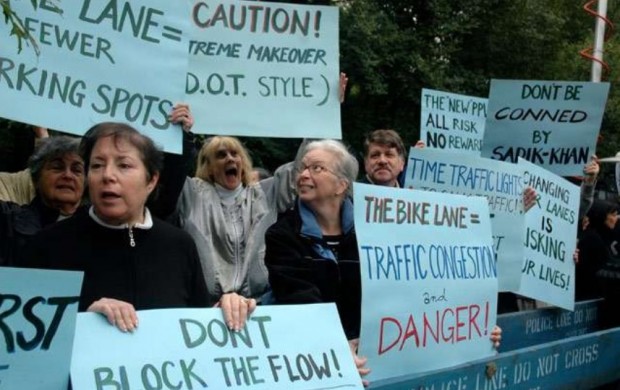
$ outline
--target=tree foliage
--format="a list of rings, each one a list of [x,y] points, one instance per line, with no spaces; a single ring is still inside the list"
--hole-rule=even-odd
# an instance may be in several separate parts
[[[343,109],[344,138],[359,151],[364,133],[375,128],[393,128],[399,131],[409,143],[413,144],[419,137],[419,120],[421,88],[430,88],[483,97],[487,96],[491,78],[546,80],[566,80],[589,81],[591,62],[579,56],[579,51],[593,44],[594,18],[583,10],[580,4],[558,0],[519,0],[510,2],[499,0],[399,0],[387,2],[379,0],[351,0],[337,2],[341,8],[341,69],[349,75],[350,88]],[[604,143],[599,146],[598,155],[610,155],[620,148],[620,137],[615,130],[620,126],[619,108],[620,102],[618,94],[612,86],[601,131]],[[617,44],[613,38],[606,43],[605,60],[614,68],[620,66]],[[608,19],[618,20],[620,10],[611,3],[608,10]]]
[[[0,7],[4,17],[4,21],[10,28],[10,36],[14,36],[17,42],[18,52],[21,52],[25,43],[31,47],[39,55],[39,48],[36,41],[25,27],[21,18],[13,8],[11,7],[10,0],[0,0]],[[60,0],[45,0],[45,9],[61,13],[62,11],[56,2]],[[36,11],[38,7],[40,0],[30,0],[31,5]]]

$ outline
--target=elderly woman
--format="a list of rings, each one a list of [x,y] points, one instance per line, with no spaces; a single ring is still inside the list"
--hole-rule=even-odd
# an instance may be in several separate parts
[[[332,140],[322,140],[309,143],[297,167],[296,185],[298,197],[295,207],[281,215],[276,223],[268,229],[265,239],[266,245],[265,262],[269,271],[269,278],[276,303],[292,304],[334,302],[337,307],[342,325],[349,342],[360,375],[366,375],[370,370],[364,367],[366,359],[357,356],[357,346],[360,329],[361,292],[360,264],[353,218],[353,206],[349,195],[358,171],[357,161],[340,142]],[[497,326],[492,332],[491,341],[498,347],[502,331]]]
[[[84,189],[84,163],[78,152],[79,140],[64,136],[53,137],[43,140],[29,160],[29,169],[36,191],[36,196],[28,205],[22,206],[9,202],[0,202],[0,265],[9,266],[21,265],[33,236],[43,228],[72,215],[80,205]]]
[[[359,336],[361,292],[358,249],[353,221],[353,205],[348,194],[359,170],[357,161],[340,142],[332,140],[322,140],[309,143],[297,169],[296,181],[298,197],[295,207],[281,215],[277,223],[269,228],[266,234],[266,252],[265,259],[275,300],[279,303],[303,303],[336,302],[345,332],[349,340]]]
[[[274,223],[278,214],[291,206],[295,195],[293,183],[293,163],[288,163],[277,169],[273,176],[257,183],[253,178],[252,162],[245,148],[237,138],[217,135],[206,140],[199,152],[195,177],[183,180],[192,146],[191,134],[186,129],[182,159],[168,154],[163,180],[164,186],[163,196],[155,206],[159,215],[173,219],[177,223],[193,237],[197,245],[209,293],[208,297],[210,304],[222,307],[225,319],[230,329],[239,330],[244,326],[248,315],[269,292],[267,272],[264,262],[264,236],[266,229]],[[346,75],[341,73],[339,94],[342,102],[347,81]],[[178,115],[193,122],[189,110]]]
[[[78,213],[73,217],[41,232],[35,239],[30,267],[85,271],[78,310],[103,313],[110,322],[123,331],[132,331],[139,325],[135,310],[178,307],[206,307],[206,289],[196,247],[191,237],[183,231],[153,217],[145,206],[147,199],[156,188],[164,154],[156,148],[150,139],[129,126],[119,123],[102,123],[91,128],[84,137],[80,146],[81,153],[87,164],[87,179],[92,206],[86,211]]]
[[[161,215],[167,215],[160,210],[175,209],[177,223],[193,237],[197,246],[208,290],[208,304],[222,307],[227,324],[231,329],[238,330],[244,326],[247,315],[253,311],[258,301],[268,290],[267,270],[264,265],[264,235],[267,228],[276,221],[277,212],[286,209],[292,202],[294,190],[289,182],[289,173],[293,169],[282,168],[266,181],[258,183],[252,179],[252,164],[249,155],[237,138],[224,136],[215,136],[206,140],[197,157],[196,177],[188,178],[179,183],[177,178],[181,177],[187,162],[168,155],[166,170],[166,192],[157,208]],[[185,134],[184,159],[188,159],[191,145],[188,141],[190,134]]]
[[[265,236],[266,247],[265,262],[269,271],[269,279],[276,302],[289,304],[335,302],[338,310],[343,328],[352,348],[360,374],[365,375],[369,370],[364,368],[365,360],[357,357],[355,351],[360,329],[361,286],[358,249],[353,220],[353,206],[349,194],[359,169],[357,161],[340,142],[333,139],[309,142],[297,167],[296,185],[298,197],[295,207],[281,215],[277,223],[269,228]]]

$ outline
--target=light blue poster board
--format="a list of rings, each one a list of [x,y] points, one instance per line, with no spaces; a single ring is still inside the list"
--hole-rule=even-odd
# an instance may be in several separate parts
[[[413,188],[421,190],[486,197],[489,207],[493,236],[495,254],[497,258],[498,286],[500,291],[517,291],[520,283],[523,260],[523,234],[525,222],[523,212],[523,170],[518,165],[484,158],[425,148],[410,148],[404,184],[406,188]]]
[[[484,132],[488,99],[422,88],[421,105],[420,138],[424,140],[428,148],[444,149],[475,156],[479,156]]]
[[[495,354],[489,338],[496,320],[497,288],[496,270],[488,205],[484,198],[362,184],[356,183],[354,187],[355,222],[358,244],[362,282],[362,316],[360,340],[360,354],[368,358],[367,367],[372,369],[367,378],[372,381],[448,367]]]
[[[0,354],[0,390],[26,389],[31,390],[67,390],[75,323],[83,273],[76,272],[10,268],[0,267]]]
[[[166,388],[191,389],[211,389],[244,388],[272,390],[363,388],[334,304],[261,306],[253,313],[244,329],[237,333],[229,331],[223,321],[220,309],[176,309],[139,311],[139,328],[133,333],[123,333],[107,323],[101,315],[81,312],[78,317],[71,371],[73,390],[83,390],[113,388],[138,389]]]
[[[577,242],[578,215],[580,194],[580,188],[562,178],[523,159],[519,159],[519,164],[525,170],[524,180],[525,184],[531,186],[536,190],[538,197],[536,205],[526,214],[525,221],[526,231],[524,240],[525,252],[525,260],[522,271],[522,277],[519,294],[549,303],[568,310],[574,310],[575,267],[573,257]]]
[[[196,121],[193,131],[198,133],[252,136],[286,137],[341,138],[339,88],[338,7],[307,6],[279,3],[219,0],[215,1],[195,1],[191,15],[190,67],[186,85],[187,101],[191,104]]]
[[[7,23],[0,23],[0,116],[10,119],[78,135],[82,135],[95,124],[105,121],[124,122],[143,132],[168,152],[181,153],[181,129],[168,123],[167,117],[174,103],[183,101],[188,59],[187,54],[190,3],[186,1],[147,0],[91,1],[75,2],[53,1],[37,1],[38,9],[34,10],[30,0],[11,1],[12,8],[22,19],[26,28],[37,42],[40,53],[38,57],[32,47],[25,47],[19,54],[16,37],[10,35]],[[61,13],[53,11],[52,4],[61,7]]]
[[[596,83],[568,81],[491,80],[488,113],[481,156],[516,163],[519,156],[560,176],[582,175],[583,167],[594,153],[609,89],[609,83]]]

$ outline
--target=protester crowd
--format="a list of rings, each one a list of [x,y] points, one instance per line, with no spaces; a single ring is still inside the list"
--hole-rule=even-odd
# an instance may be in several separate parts
[[[39,130],[40,140],[29,161],[28,170],[18,175],[0,176],[2,194],[0,224],[0,265],[83,271],[85,275],[78,310],[100,313],[122,331],[133,331],[139,326],[138,310],[155,308],[220,307],[229,329],[239,331],[257,305],[335,302],[360,375],[370,372],[356,352],[360,328],[361,290],[360,265],[353,217],[352,188],[354,181],[398,188],[407,161],[405,143],[394,129],[370,131],[364,145],[364,172],[359,176],[357,158],[338,140],[319,140],[302,143],[296,160],[259,179],[245,146],[235,137],[216,136],[206,139],[196,156],[192,133],[193,119],[188,105],[176,104],[168,119],[184,129],[184,149],[181,155],[165,155],[152,141],[132,127],[119,123],[101,123],[89,129],[81,140],[64,136],[49,137]],[[599,167],[595,157],[584,169],[577,264],[576,269],[576,296],[577,300],[606,296],[609,302],[617,302],[620,267],[614,268],[620,235],[617,205],[592,199]],[[536,193],[530,187],[523,192],[526,210],[535,202]],[[617,311],[608,309],[607,325],[618,325]],[[31,186],[34,191],[32,200],[22,189],[18,200],[13,189]],[[495,329],[490,340],[497,345],[501,339],[501,329]],[[196,158],[196,172],[187,171]],[[510,303],[506,311],[518,309]]]

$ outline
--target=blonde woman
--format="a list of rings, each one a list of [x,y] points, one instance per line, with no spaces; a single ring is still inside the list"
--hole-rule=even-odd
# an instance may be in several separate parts
[[[273,177],[258,183],[252,177],[253,168],[248,152],[237,138],[225,136],[215,136],[206,140],[198,154],[196,174],[193,178],[186,177],[179,183],[178,178],[183,176],[183,170],[189,157],[191,145],[188,141],[191,135],[185,133],[184,157],[167,156],[166,167],[168,177],[162,178],[170,194],[164,194],[162,202],[172,203],[175,214],[176,223],[193,237],[198,250],[208,291],[208,301],[210,305],[222,307],[227,325],[233,330],[239,330],[244,326],[246,318],[254,309],[269,288],[266,268],[264,264],[264,235],[267,228],[275,222],[278,212],[286,209],[292,202],[294,191],[291,177],[293,164],[289,163],[277,170]],[[165,210],[170,206],[160,206],[160,210]]]

